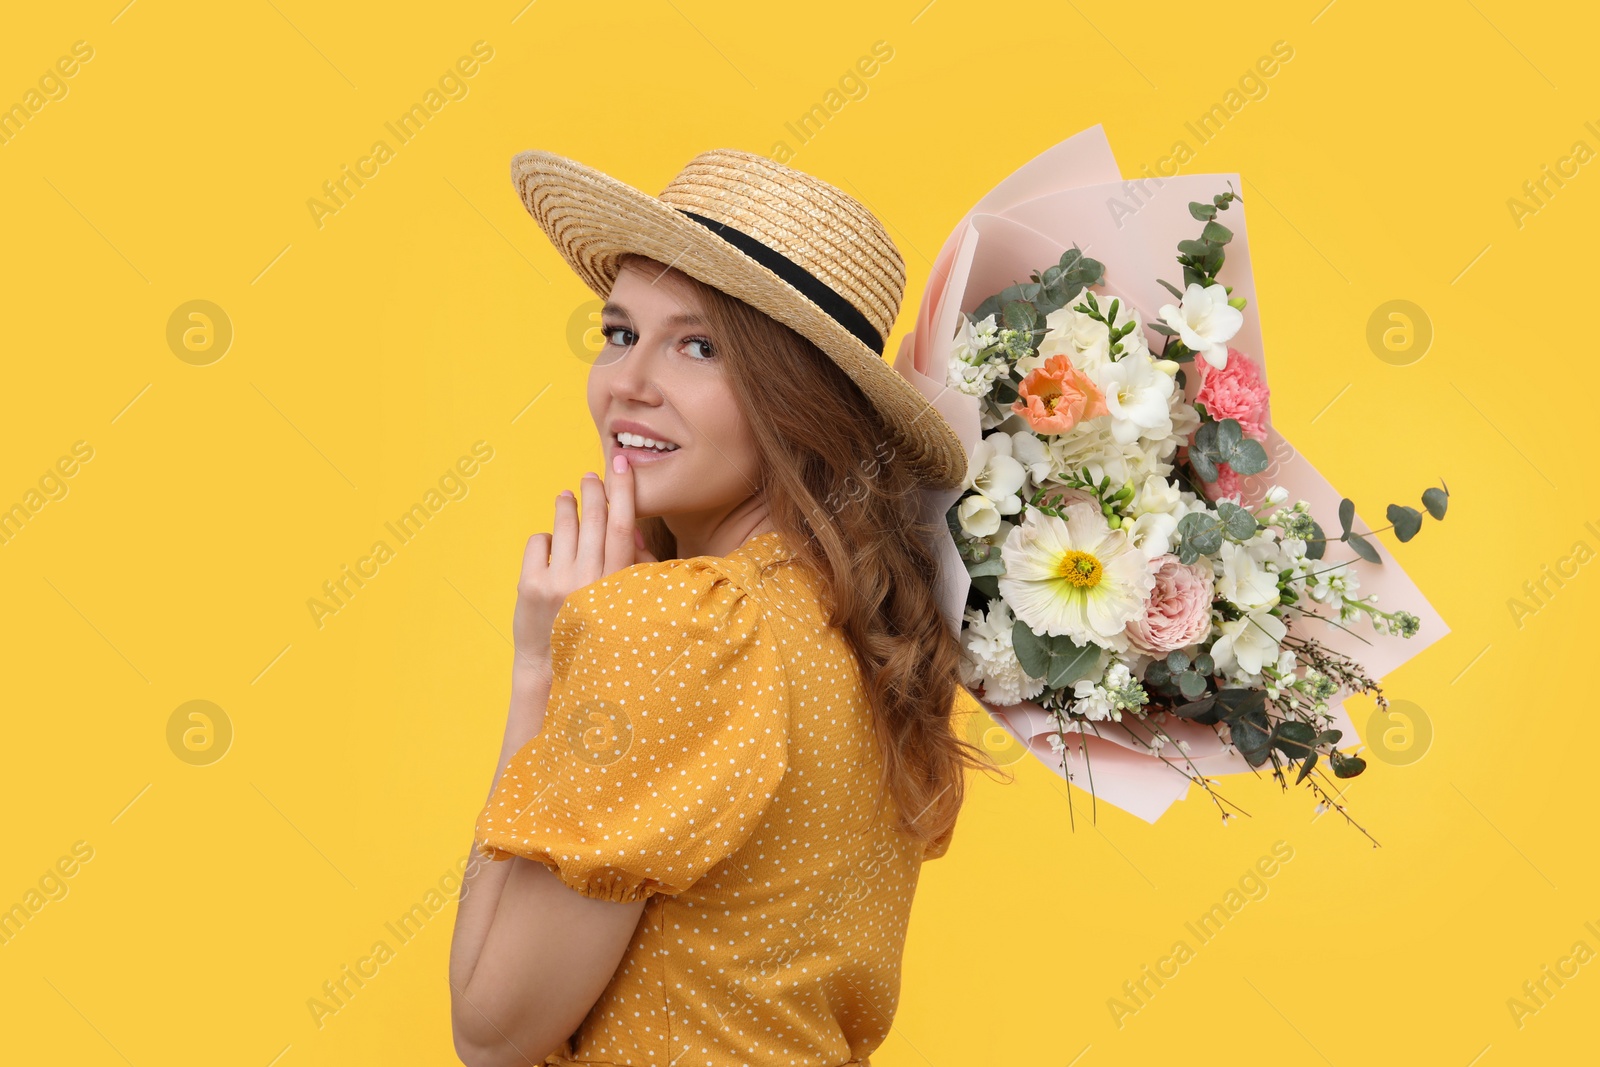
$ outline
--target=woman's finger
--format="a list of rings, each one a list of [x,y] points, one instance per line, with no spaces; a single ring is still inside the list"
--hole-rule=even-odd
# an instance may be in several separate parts
[[[629,458],[619,450],[605,485],[609,511],[607,528],[604,573],[608,574],[632,565],[638,557],[642,541],[635,542],[634,473]]]
[[[603,482],[596,473],[585,473],[581,483],[582,511],[578,542],[578,568],[582,581],[586,583],[604,576],[608,506]]]
[[[570,490],[565,490],[556,498],[549,566],[565,573],[575,560],[579,530],[576,503]]]

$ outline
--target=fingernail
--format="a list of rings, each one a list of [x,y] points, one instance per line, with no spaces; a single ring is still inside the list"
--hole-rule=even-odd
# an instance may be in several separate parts
[[[625,473],[627,461],[623,454],[619,453],[613,456],[612,467],[613,471],[618,474]]]

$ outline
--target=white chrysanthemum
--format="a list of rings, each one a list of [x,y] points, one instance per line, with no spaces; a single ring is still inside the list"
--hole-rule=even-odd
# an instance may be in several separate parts
[[[1216,586],[1217,593],[1245,612],[1259,611],[1277,605],[1280,601],[1277,572],[1267,568],[1250,546],[1224,540],[1219,553],[1223,572]]]
[[[1044,690],[1045,680],[1032,678],[1023,669],[1015,654],[1012,638],[1015,619],[1004,601],[991,601],[986,611],[969,608],[963,613],[967,623],[962,635],[962,681],[968,685],[982,684],[984,700],[999,706],[1012,705],[1040,694]]]
[[[1142,610],[1155,582],[1145,558],[1122,529],[1111,529],[1096,504],[1080,500],[1067,506],[1064,518],[1033,510],[1001,548],[1006,573],[998,579],[998,589],[1011,608],[1034,632],[1051,636],[1068,636],[1080,643],[1092,643],[1115,650],[1128,648],[1123,628]]]
[[[1223,369],[1227,361],[1227,343],[1243,325],[1243,313],[1229,305],[1226,289],[1220,282],[1203,287],[1198,283],[1190,283],[1178,305],[1166,304],[1159,309],[1159,314],[1169,327],[1177,331],[1183,344],[1201,356],[1216,369]]]
[[[1218,622],[1221,633],[1210,649],[1216,669],[1223,673],[1239,671],[1252,676],[1260,674],[1263,664],[1275,661],[1279,654],[1279,644],[1287,633],[1287,624],[1267,611],[1261,611],[1238,619]]]

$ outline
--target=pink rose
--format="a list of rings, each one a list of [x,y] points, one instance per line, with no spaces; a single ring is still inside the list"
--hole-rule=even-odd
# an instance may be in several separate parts
[[[1147,600],[1145,613],[1128,623],[1124,631],[1132,645],[1147,654],[1162,656],[1171,651],[1191,645],[1202,639],[1209,632],[1214,581],[1193,566],[1183,564],[1175,554],[1168,553],[1151,560],[1150,566],[1155,576],[1155,585]]]
[[[1212,418],[1219,422],[1230,417],[1238,421],[1245,436],[1258,440],[1265,440],[1267,403],[1270,392],[1253,361],[1240,352],[1230,347],[1226,364],[1219,370],[1202,360],[1197,362],[1201,367],[1201,385],[1194,400],[1203,404]]]

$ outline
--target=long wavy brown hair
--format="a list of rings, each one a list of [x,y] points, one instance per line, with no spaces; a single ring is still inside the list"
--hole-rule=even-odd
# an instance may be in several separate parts
[[[892,438],[868,397],[834,361],[808,339],[759,310],[682,272],[673,272],[698,294],[736,397],[751,418],[769,519],[801,561],[819,574],[831,611],[829,623],[842,631],[854,653],[874,715],[884,774],[877,793],[879,810],[886,793],[896,803],[900,828],[933,855],[943,855],[966,795],[965,768],[997,769],[982,749],[960,736],[954,726],[958,709],[960,646],[943,618],[930,576],[938,572],[933,547],[949,530],[920,519],[918,478],[895,460]],[[661,559],[676,558],[676,541],[662,518],[650,516],[637,523],[652,553]],[[654,275],[666,268],[642,255],[622,259]]]

